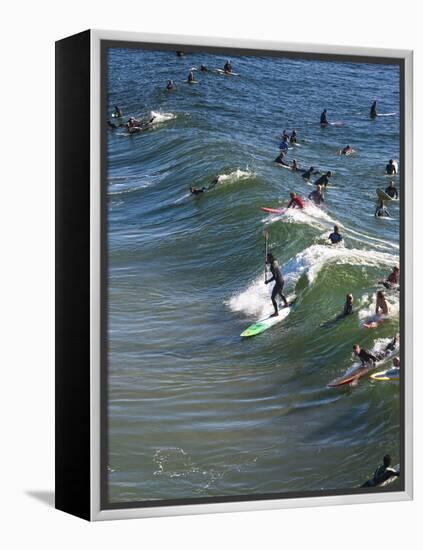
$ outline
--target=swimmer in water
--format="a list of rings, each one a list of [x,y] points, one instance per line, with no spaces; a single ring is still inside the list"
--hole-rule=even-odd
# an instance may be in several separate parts
[[[284,303],[284,307],[288,307],[288,303],[283,293],[284,280],[282,274],[282,273],[277,261],[271,253],[268,253],[266,257],[266,264],[270,264],[270,269],[272,276],[269,280],[265,279],[265,284],[267,284],[274,281],[275,283],[274,287],[272,291],[271,299],[275,312],[270,316],[273,317],[278,316],[278,306],[276,301],[276,297],[279,296],[281,297]]]
[[[334,226],[334,231],[330,234],[328,238],[331,242],[331,244],[336,244],[340,243],[343,239],[342,235],[339,232],[339,226],[337,225]]]
[[[390,197],[393,199],[398,199],[398,191],[395,186],[395,182],[393,181],[391,181],[389,185],[385,190],[385,193]]]
[[[392,159],[391,158],[386,166],[385,171],[385,173],[388,175],[395,175],[399,172],[397,170],[397,166],[394,160]]]
[[[388,315],[390,311],[390,306],[386,299],[386,298],[383,291],[378,291],[377,294],[375,310],[375,314],[377,315],[381,314],[386,315]]]
[[[376,100],[374,100],[371,106],[370,113],[370,118],[376,118],[378,116],[377,113],[377,107],[376,109],[377,104]]]
[[[386,208],[383,200],[380,200],[380,201],[375,211],[375,217],[390,217],[389,211]]]
[[[291,199],[288,204],[286,208],[296,208],[303,209],[304,207],[304,203],[300,196],[293,192],[291,192],[290,195]]]
[[[326,126],[328,125],[327,114],[327,109],[324,109],[320,116],[320,125],[322,126]]]
[[[349,145],[348,145],[343,148],[344,149],[339,150],[338,154],[341,155],[346,155],[348,156],[355,153],[356,151]]]
[[[324,202],[324,195],[322,191],[322,187],[321,185],[317,185],[316,189],[309,194],[308,198],[314,202],[314,204],[319,205]]]

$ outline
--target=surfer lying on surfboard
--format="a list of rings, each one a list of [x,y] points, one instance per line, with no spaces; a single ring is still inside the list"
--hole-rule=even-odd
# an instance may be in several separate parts
[[[397,346],[397,336],[395,336],[391,342],[389,342],[383,351],[373,354],[356,344],[353,345],[353,349],[354,355],[359,358],[363,366],[365,366],[369,364],[372,365],[377,362],[382,360],[392,354],[392,352],[396,350]]]
[[[312,166],[302,174],[302,177],[306,180],[310,180],[310,179],[312,175],[317,175],[321,173],[321,172]]]
[[[332,175],[332,173],[331,171],[327,171],[326,174],[324,174],[314,182],[316,184],[314,185],[319,185],[327,187],[327,186]]]
[[[379,281],[378,284],[381,284],[385,286],[385,288],[389,289],[394,288],[399,284],[399,280],[400,270],[399,266],[394,266],[393,270],[389,275],[385,281]]]
[[[276,301],[276,297],[280,296],[284,303],[284,307],[288,307],[288,303],[282,291],[283,291],[284,281],[281,270],[277,262],[272,253],[268,253],[266,257],[266,264],[270,265],[270,269],[272,276],[270,279],[265,278],[265,284],[267,284],[274,281],[275,283],[271,296],[271,300],[275,311],[270,317],[275,317],[279,315],[278,306]]]
[[[204,186],[200,188],[197,187],[193,185],[190,186],[190,192],[195,195],[198,195],[210,190],[219,182],[219,176],[216,176],[211,182],[208,186]]]
[[[338,154],[340,155],[344,155],[348,156],[355,153],[356,152],[349,144],[342,149],[339,150]]]
[[[375,471],[372,478],[366,481],[361,487],[374,487],[382,484],[392,477],[399,477],[401,472],[391,467],[391,459],[390,455],[385,455],[383,458],[383,464],[379,465]]]

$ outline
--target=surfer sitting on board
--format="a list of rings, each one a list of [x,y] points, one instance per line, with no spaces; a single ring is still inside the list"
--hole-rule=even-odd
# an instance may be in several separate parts
[[[370,113],[370,118],[376,118],[377,116],[377,110],[376,108],[377,104],[376,100],[374,100],[371,106]]]
[[[315,167],[312,166],[302,174],[302,176],[305,180],[309,180],[313,174],[314,175],[320,174],[320,171],[313,168]]]
[[[328,125],[327,114],[327,109],[324,109],[320,116],[320,125],[322,126],[326,126]]]
[[[207,72],[210,70],[203,64],[201,64],[199,70],[202,72]]]
[[[290,136],[289,140],[291,144],[296,144],[297,142],[297,133],[295,129],[293,129]]]
[[[342,235],[339,232],[339,226],[337,225],[334,226],[334,231],[330,234],[328,238],[331,242],[331,244],[335,244],[340,243],[343,239]]]
[[[316,205],[319,205],[324,202],[324,195],[322,191],[322,187],[321,185],[317,185],[316,189],[309,194],[308,198],[313,201]]]
[[[191,83],[195,81],[194,74],[192,70],[189,73],[187,81],[189,83]]]
[[[374,487],[379,485],[383,483],[393,476],[401,476],[399,472],[390,466],[391,464],[391,459],[390,455],[385,455],[383,458],[383,464],[379,465],[375,471],[372,479],[366,481],[361,487]]]
[[[388,302],[387,301],[383,291],[378,291],[377,294],[375,312],[377,316],[380,313],[384,315],[388,315],[390,310],[390,307]]]
[[[289,137],[284,135],[281,144],[280,142],[279,149],[283,151],[288,151],[289,147],[288,140],[289,142]]]
[[[174,89],[174,84],[173,80],[168,80],[167,84],[166,86],[167,90],[171,90]]]
[[[304,173],[304,170],[300,168],[300,167],[296,159],[293,159],[291,168],[293,172],[294,171],[303,171]]]
[[[395,175],[398,173],[397,168],[396,162],[392,159],[391,158],[386,166],[385,171],[385,173],[388,175]]]
[[[398,199],[398,190],[396,189],[394,181],[391,181],[389,185],[385,190],[385,193],[390,197],[393,199]]]
[[[285,166],[289,166],[289,164],[288,163],[284,161],[284,159],[286,155],[284,151],[281,151],[280,153],[274,161],[275,163],[280,164]]]
[[[375,211],[375,217],[390,217],[389,211],[386,208],[383,200],[380,200],[380,201]]]
[[[329,180],[332,175],[332,173],[331,171],[327,171],[326,174],[324,174],[314,182],[316,186],[317,185],[322,185],[326,187],[328,186]]]
[[[232,71],[232,68],[230,60],[227,60],[224,66],[224,72],[229,73],[233,72]]]
[[[265,279],[265,284],[275,281],[274,287],[272,291],[271,298],[275,311],[271,316],[272,317],[278,316],[278,306],[276,300],[276,296],[280,296],[284,303],[284,307],[288,307],[288,303],[283,293],[284,280],[278,263],[274,257],[272,253],[268,253],[266,257],[266,263],[270,265],[270,269],[272,276],[269,280]]]
[[[399,283],[399,279],[400,271],[399,266],[394,266],[393,270],[385,281],[379,281],[379,284],[384,284],[385,288],[389,289],[398,285]]]
[[[290,195],[291,199],[288,204],[286,208],[298,208],[303,209],[304,207],[304,203],[300,196],[293,192],[291,192]]]
[[[343,148],[344,149],[339,150],[339,155],[347,155],[347,156],[355,153],[355,150],[349,145],[348,145]]]

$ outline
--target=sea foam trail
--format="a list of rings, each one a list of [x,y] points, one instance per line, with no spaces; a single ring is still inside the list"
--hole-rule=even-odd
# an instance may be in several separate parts
[[[313,284],[318,274],[325,265],[329,264],[356,265],[378,267],[382,265],[390,266],[396,262],[397,258],[390,254],[379,252],[345,248],[343,247],[317,244],[309,247],[298,254],[284,265],[282,269],[287,289],[292,290],[303,274],[307,277],[309,284]],[[244,313],[248,315],[254,315],[265,316],[269,311],[270,295],[274,284],[264,285],[264,274],[258,277],[244,290],[232,296],[226,303],[232,311]]]
[[[376,316],[375,312],[376,298],[376,293],[372,294],[374,295],[369,296],[367,295],[363,296],[363,302],[365,306],[359,310],[358,315],[361,322],[371,322],[377,319],[389,319],[398,317],[400,308],[399,293],[386,295],[386,299],[389,305],[389,315],[380,315]]]
[[[152,125],[158,124],[172,120],[177,118],[177,115],[170,113],[156,111],[152,111],[150,112],[150,116],[151,118],[155,117],[152,123]]]
[[[252,178],[257,174],[247,169],[245,170],[238,169],[228,174],[218,174],[218,184],[225,183],[232,183],[243,179]]]

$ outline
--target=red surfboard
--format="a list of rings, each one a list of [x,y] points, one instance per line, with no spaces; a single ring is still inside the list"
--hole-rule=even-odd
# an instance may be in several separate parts
[[[275,214],[280,214],[284,213],[286,209],[285,208],[281,209],[270,208],[266,207],[260,207],[261,210],[268,213]]]

